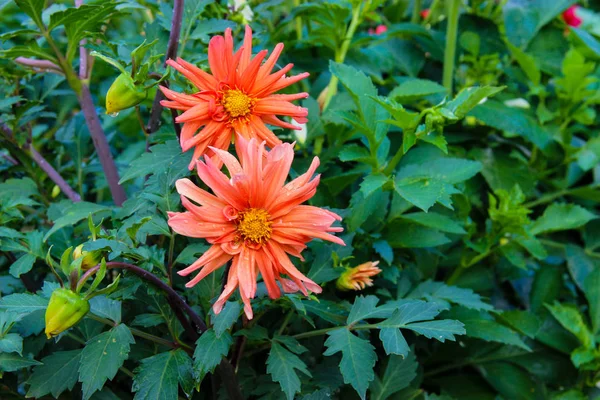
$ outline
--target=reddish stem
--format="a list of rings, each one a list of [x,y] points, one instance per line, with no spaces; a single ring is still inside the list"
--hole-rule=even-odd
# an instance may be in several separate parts
[[[108,143],[97,113],[87,84],[82,81],[81,91],[79,99],[85,118],[91,136],[97,152],[107,180],[114,201],[116,205],[121,206],[126,199],[126,195],[124,189],[119,183],[119,177],[115,162],[112,157]]]

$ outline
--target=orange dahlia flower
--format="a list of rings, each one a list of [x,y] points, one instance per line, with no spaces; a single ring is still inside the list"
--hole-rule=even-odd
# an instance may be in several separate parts
[[[336,282],[336,287],[341,290],[361,290],[368,286],[372,286],[373,282],[371,278],[381,272],[381,269],[377,267],[380,261],[375,261],[373,262],[367,262],[355,267],[346,269],[340,276]]]
[[[302,274],[292,263],[288,254],[302,259],[301,253],[311,239],[318,238],[343,245],[343,241],[330,233],[343,231],[342,227],[332,227],[333,223],[342,219],[333,212],[309,205],[300,205],[315,195],[319,180],[319,175],[312,179],[320,160],[316,156],[306,173],[285,184],[294,156],[292,144],[285,143],[276,146],[269,152],[265,151],[265,142],[260,143],[254,138],[249,141],[237,134],[236,149],[240,162],[231,154],[215,147],[211,147],[218,160],[205,156],[205,161],[198,161],[196,165],[199,178],[214,191],[214,195],[196,186],[188,179],[180,179],[175,183],[186,212],[169,214],[168,224],[177,233],[185,236],[206,239],[213,246],[190,266],[178,272],[182,277],[199,270],[196,276],[187,283],[185,287],[192,287],[212,272],[231,261],[227,282],[223,292],[213,306],[216,315],[221,311],[226,301],[238,287],[246,315],[250,320],[253,315],[249,300],[255,296],[259,271],[271,298],[279,298],[281,293],[277,280],[285,292],[320,293],[322,288]],[[228,169],[230,177],[221,172],[219,166],[221,161]]]
[[[296,125],[280,120],[277,115],[291,117],[299,123],[307,123],[308,109],[293,105],[291,101],[309,97],[307,93],[289,94],[273,94],[278,91],[295,83],[309,75],[305,73],[289,77],[285,76],[294,65],[290,64],[275,72],[271,73],[284,47],[282,43],[278,44],[267,60],[263,63],[268,51],[263,49],[252,59],[252,31],[247,25],[243,45],[234,54],[231,30],[227,29],[224,36],[215,36],[210,40],[208,50],[208,61],[212,75],[180,58],[176,61],[168,59],[167,64],[173,67],[191,81],[199,91],[192,94],[177,93],[164,87],[160,88],[168,100],[160,101],[164,107],[185,111],[176,118],[176,122],[183,123],[180,139],[183,152],[195,147],[192,161],[189,166],[190,171],[195,165],[195,161],[211,147],[227,150],[234,131],[247,138],[258,138],[272,148],[282,143],[265,124],[291,129],[299,129]]]

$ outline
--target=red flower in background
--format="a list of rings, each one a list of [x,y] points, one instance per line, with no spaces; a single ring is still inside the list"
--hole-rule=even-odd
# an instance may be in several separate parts
[[[388,28],[385,25],[381,24],[374,29],[370,28],[368,31],[369,35],[380,35],[386,32]]]
[[[573,5],[563,12],[562,17],[566,24],[572,27],[578,27],[582,24],[582,19],[576,15],[576,12],[579,7],[577,5]]]

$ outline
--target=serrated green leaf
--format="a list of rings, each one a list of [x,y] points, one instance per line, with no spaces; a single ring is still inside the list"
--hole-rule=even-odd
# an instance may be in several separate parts
[[[434,300],[439,300],[451,302],[471,309],[480,310],[493,310],[492,306],[483,302],[478,294],[474,293],[471,289],[461,288],[454,286],[448,286],[441,282],[435,282],[430,280],[420,284],[409,294],[408,298],[424,298],[431,301]]]
[[[505,87],[482,86],[484,87],[474,87],[466,88],[460,91],[453,100],[446,104],[445,108],[449,110],[459,118],[463,118],[468,112],[474,108],[484,99],[492,96],[505,89]]]
[[[466,232],[456,221],[444,215],[433,212],[416,212],[404,214],[400,218],[412,221],[427,227],[434,228],[442,232],[457,234],[465,234]]]
[[[431,95],[445,93],[447,92],[446,88],[436,82],[423,79],[411,79],[402,83],[391,91],[388,97],[397,101],[403,104],[409,103],[417,99]]]
[[[207,373],[214,372],[215,368],[228,353],[233,340],[230,334],[226,331],[219,337],[216,336],[214,330],[210,329],[203,333],[201,337],[197,341],[193,357],[194,359],[194,371],[195,371],[199,381],[201,381]]]
[[[213,324],[213,329],[217,337],[220,337],[222,333],[230,329],[233,325],[238,319],[241,311],[241,307],[239,302],[228,301],[225,305],[221,312],[217,315],[211,314],[211,320]]]
[[[134,400],[148,400],[175,399],[178,395],[178,383],[181,383],[183,388],[187,388],[186,393],[190,394],[190,390],[193,385],[193,380],[192,359],[181,349],[166,352],[141,360],[140,365],[135,371],[135,375],[132,389],[135,393]]]
[[[547,148],[553,140],[552,135],[531,116],[523,111],[515,108],[509,107],[500,102],[492,100],[488,100],[471,111],[469,115],[476,117],[478,120],[491,127],[521,136],[538,147],[543,150]]]
[[[23,344],[23,338],[19,334],[13,333],[8,333],[0,337],[0,353],[11,353],[15,352],[22,356]]]
[[[400,355],[398,356],[406,357],[410,350],[407,342],[402,333],[398,328],[394,327],[388,328],[381,328],[379,332],[379,337],[382,342],[385,351],[387,355],[393,354]]]
[[[102,317],[110,319],[117,324],[121,322],[121,302],[117,300],[110,299],[104,296],[98,296],[89,300],[90,306],[90,310],[92,313]]]
[[[585,278],[583,289],[589,305],[589,314],[593,329],[594,334],[600,333],[600,269],[597,268]]]
[[[556,302],[552,305],[546,304],[546,308],[550,311],[553,317],[567,330],[577,337],[584,347],[590,349],[595,347],[595,338],[584,321],[580,312],[574,306],[564,305]]]
[[[16,371],[20,369],[43,364],[35,360],[23,357],[13,353],[0,353],[0,372],[12,372]]]
[[[13,312],[21,316],[25,316],[37,311],[45,311],[49,300],[35,294],[16,293],[0,298],[0,310]]]
[[[561,204],[555,203],[546,208],[542,216],[535,221],[530,228],[530,232],[535,235],[543,233],[555,231],[575,229],[584,225],[588,222],[599,217],[580,206],[573,204]]]
[[[505,326],[495,321],[493,317],[484,311],[471,310],[464,308],[454,308],[448,313],[448,317],[457,319],[463,323],[466,330],[466,335],[487,341],[502,343],[519,347],[530,352],[532,350],[522,340],[516,332]]]
[[[379,300],[376,296],[371,295],[365,297],[361,296],[357,296],[351,309],[346,322],[349,326],[356,323],[363,319],[369,318],[370,316],[374,314],[377,304]]]
[[[66,209],[64,211],[63,215],[56,219],[51,229],[46,234],[44,237],[44,242],[57,231],[62,228],[67,226],[71,226],[84,219],[88,218],[88,215],[111,210],[111,207],[104,206],[93,203],[85,202],[81,202],[75,203]]]
[[[370,382],[374,379],[374,375],[373,368],[376,362],[377,358],[374,348],[369,342],[354,335],[348,329],[343,328],[333,330],[328,332],[328,337],[325,343],[327,350],[323,353],[326,357],[341,352],[342,356],[340,364],[340,370],[344,379],[344,383],[353,385],[352,386],[363,400],[366,398],[366,392]]]
[[[123,175],[119,183],[122,184],[135,178],[152,174],[161,174],[170,169],[176,172],[171,178],[171,184],[180,177],[187,175],[188,171],[187,167],[191,159],[192,151],[182,153],[180,145],[177,140],[171,140],[161,144],[156,145],[150,148],[150,152],[145,153],[131,163],[130,167]]]
[[[271,374],[274,381],[279,383],[288,400],[293,399],[296,393],[300,392],[301,388],[301,383],[296,370],[300,371],[310,377],[311,375],[303,361],[294,354],[275,342],[273,342],[266,362],[267,366],[267,373]]]
[[[104,385],[107,379],[112,380],[123,363],[128,358],[130,347],[135,341],[128,327],[124,324],[120,324],[110,330],[90,339],[86,344],[81,355],[81,362],[79,368],[79,382],[82,382],[83,400],[89,399],[93,393],[101,389]]]
[[[9,271],[11,275],[17,278],[21,275],[26,273],[30,271],[34,264],[36,260],[36,256],[32,254],[24,254],[15,261],[11,266]]]
[[[387,182],[389,178],[382,174],[373,174],[366,176],[364,180],[360,183],[360,189],[365,197],[367,197],[373,193],[376,190],[380,188]]]
[[[19,8],[29,16],[36,24],[39,27],[43,25],[42,18],[42,12],[45,7],[46,0],[15,0],[15,2]]]
[[[29,388],[27,393],[27,397],[38,398],[50,394],[56,398],[66,390],[72,390],[77,381],[79,367],[82,350],[79,349],[70,351],[56,352],[42,360],[43,365],[35,367],[31,376],[28,380]]]
[[[407,387],[416,376],[418,364],[415,357],[414,352],[410,352],[407,357],[403,357],[394,355],[390,356],[383,377],[375,379],[371,386],[371,394],[373,400],[385,400],[391,398],[391,395]]]

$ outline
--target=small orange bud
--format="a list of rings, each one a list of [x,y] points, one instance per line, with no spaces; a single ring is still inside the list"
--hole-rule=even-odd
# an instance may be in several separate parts
[[[380,261],[376,261],[372,262],[367,262],[356,267],[352,268],[348,268],[341,274],[336,283],[336,287],[340,290],[361,290],[368,286],[372,286],[373,284],[372,277],[380,273],[382,271],[377,266]]]

